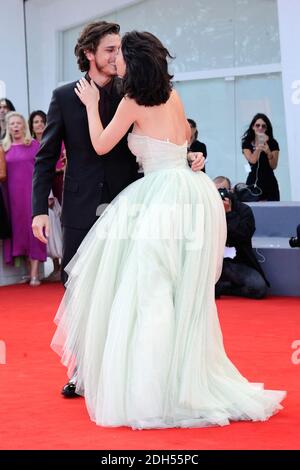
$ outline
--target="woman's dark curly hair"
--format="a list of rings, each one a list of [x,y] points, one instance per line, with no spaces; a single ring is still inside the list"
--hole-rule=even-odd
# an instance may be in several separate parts
[[[105,36],[109,34],[119,34],[120,28],[119,24],[113,23],[109,23],[104,21],[101,21],[88,24],[81,33],[74,50],[79,68],[83,72],[88,71],[90,67],[90,63],[85,54],[86,51],[90,52],[95,53],[99,44],[100,40]]]
[[[36,136],[33,129],[33,121],[36,116],[40,116],[42,119],[45,125],[46,125],[46,114],[44,111],[40,110],[35,110],[37,111],[33,111],[30,115],[28,121],[29,128],[31,136],[35,138]]]
[[[270,140],[274,140],[273,134],[273,130],[271,122],[267,116],[265,114],[261,113],[257,113],[253,118],[246,132],[243,134],[242,139],[242,145],[247,142],[253,142],[255,139],[255,133],[253,129],[253,127],[257,120],[260,119],[264,121],[267,127],[264,134],[268,135]]]
[[[173,58],[168,51],[162,44],[159,39],[149,32],[141,32],[133,31],[125,34],[122,39],[122,52],[126,66],[126,71],[123,80],[123,88],[124,94],[133,99],[140,105],[151,106],[159,105],[166,102],[170,95],[172,88],[171,79],[174,77],[168,73],[168,67],[167,58]]]

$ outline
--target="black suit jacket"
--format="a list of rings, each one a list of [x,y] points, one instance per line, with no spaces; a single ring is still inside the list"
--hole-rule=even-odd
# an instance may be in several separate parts
[[[250,207],[242,202],[238,201],[234,194],[232,197],[232,210],[226,214],[227,226],[227,238],[226,245],[230,247],[235,247],[236,251],[236,256],[233,261],[237,263],[243,263],[259,272],[265,280],[267,285],[270,286],[260,265],[257,260],[252,247],[252,237],[256,229],[253,213]]]
[[[67,157],[67,166],[65,176],[62,213],[62,224],[67,227],[82,229],[89,229],[96,220],[97,207],[104,202],[110,202],[115,197],[127,186],[138,178],[136,159],[127,148],[127,135],[105,156],[98,156],[93,148],[89,134],[86,109],[74,92],[76,81],[58,88],[54,90],[47,117],[47,126],[44,132],[40,149],[36,158],[33,180],[33,216],[48,213],[48,196],[52,186],[56,164],[61,152],[62,140],[65,145]],[[120,91],[120,80],[114,77],[110,95],[109,118],[107,122],[103,122],[104,128],[113,117],[122,97]],[[107,189],[104,201],[103,188],[105,184]]]

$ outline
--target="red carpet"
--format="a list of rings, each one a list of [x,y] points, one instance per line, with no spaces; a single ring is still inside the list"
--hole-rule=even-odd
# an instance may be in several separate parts
[[[228,298],[219,300],[218,305],[227,353],[243,374],[251,381],[264,382],[267,388],[279,389],[288,391],[283,410],[267,422],[261,423],[238,422],[222,428],[218,428],[135,431],[125,428],[100,428],[89,421],[83,398],[68,400],[61,398],[60,390],[66,379],[65,371],[59,362],[59,358],[50,349],[49,344],[55,328],[53,318],[63,292],[59,284],[31,288],[27,286],[0,287],[0,340],[6,344],[6,364],[0,364],[0,449],[197,449],[299,449],[300,397],[300,366],[292,363],[292,342],[300,338],[300,298],[272,298],[261,301]]]

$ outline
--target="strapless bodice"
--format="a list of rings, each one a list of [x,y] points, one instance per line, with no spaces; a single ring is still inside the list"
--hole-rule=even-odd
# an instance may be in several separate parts
[[[172,169],[182,169],[188,167],[187,158],[187,144],[178,145],[168,141],[161,140],[146,136],[140,135],[133,133],[129,133],[128,138],[128,145],[131,151],[136,157],[138,163],[142,165],[144,174],[146,174],[154,171]]]

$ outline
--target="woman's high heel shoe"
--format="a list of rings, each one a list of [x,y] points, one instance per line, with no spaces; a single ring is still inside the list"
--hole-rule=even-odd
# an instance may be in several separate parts
[[[33,287],[36,287],[40,285],[41,283],[41,282],[38,277],[32,277],[30,280],[29,285]]]

